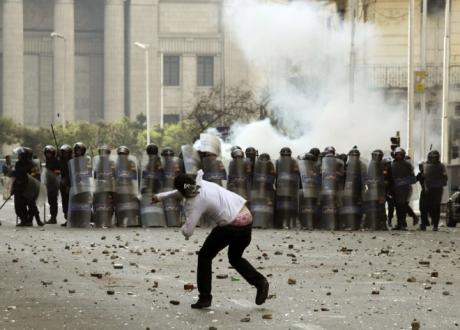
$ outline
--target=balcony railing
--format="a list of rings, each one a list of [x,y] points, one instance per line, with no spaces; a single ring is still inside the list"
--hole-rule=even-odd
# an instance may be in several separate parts
[[[401,64],[387,65],[381,64],[375,64],[371,65],[357,66],[356,71],[357,77],[365,81],[369,82],[370,87],[377,88],[407,88],[407,64]],[[426,88],[442,86],[443,76],[443,69],[442,65],[437,65],[431,64],[426,67],[427,74],[426,83]],[[450,69],[450,85],[460,85],[460,65],[452,65]],[[421,68],[416,66],[413,70],[417,71],[421,71]]]

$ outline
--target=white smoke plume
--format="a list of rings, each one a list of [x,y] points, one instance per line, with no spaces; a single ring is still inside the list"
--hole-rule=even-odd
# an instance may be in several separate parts
[[[405,129],[405,104],[387,105],[381,92],[372,89],[361,75],[355,84],[354,102],[350,104],[350,84],[348,67],[350,50],[350,25],[340,21],[335,13],[317,1],[280,4],[250,0],[228,0],[225,15],[227,29],[242,51],[249,64],[252,74],[257,77],[253,88],[260,95],[267,92],[270,96],[270,106],[276,113],[285,129],[284,135],[271,126],[269,120],[255,122],[248,125],[233,125],[231,143],[243,147],[253,146],[261,152],[266,152],[277,159],[280,148],[290,146],[294,155],[303,154],[313,147],[323,148],[329,145],[335,146],[338,152],[346,153],[356,144],[364,157],[369,158],[371,151],[375,149],[389,150],[389,137],[400,131],[403,138]],[[357,63],[362,63],[364,57],[371,55],[374,27],[369,24],[357,24],[356,29],[356,47],[358,56]],[[402,146],[406,142],[402,138]]]

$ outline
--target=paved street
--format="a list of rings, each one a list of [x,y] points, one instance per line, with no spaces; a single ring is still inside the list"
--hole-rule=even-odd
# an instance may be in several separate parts
[[[410,329],[415,318],[423,329],[460,329],[460,252],[460,230],[442,227],[439,232],[317,232],[278,230],[254,230],[252,243],[245,256],[269,278],[271,286],[270,299],[262,306],[254,305],[255,291],[229,265],[224,251],[215,259],[213,285],[214,301],[211,309],[200,311],[191,309],[190,305],[197,297],[197,290],[184,291],[184,283],[195,283],[196,253],[208,231],[200,228],[188,242],[176,229],[109,229],[69,230],[56,225],[48,225],[43,228],[16,228],[13,203],[9,202],[0,214],[0,329],[212,329],[381,329]]]

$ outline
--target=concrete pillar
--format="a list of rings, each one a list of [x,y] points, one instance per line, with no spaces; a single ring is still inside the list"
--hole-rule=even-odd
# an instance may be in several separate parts
[[[151,127],[160,123],[160,59],[158,29],[158,0],[131,0],[129,11],[130,18],[128,47],[129,55],[129,86],[126,87],[129,92],[129,117],[133,121],[139,113],[145,113],[145,75],[144,52],[133,44],[136,42],[149,44],[149,54],[150,98],[150,111]]]
[[[22,124],[24,119],[24,47],[23,22],[23,0],[4,0],[3,3],[3,112],[2,116],[11,118],[17,122]]]
[[[124,65],[125,67],[124,57],[124,0],[105,0],[105,16],[104,39],[104,119],[112,121],[119,120],[125,116],[124,107]]]
[[[54,31],[59,37],[54,36],[54,61],[53,65],[54,73],[53,77],[54,83],[54,122],[61,124],[64,118],[66,122],[72,122],[75,118],[75,45],[74,4],[74,0],[55,0],[54,13]]]
[[[190,54],[184,53],[181,59],[182,63],[182,74],[181,72],[182,80],[182,109],[182,113],[186,113],[190,112],[193,107],[195,99],[195,93],[197,82],[197,58],[194,54]]]

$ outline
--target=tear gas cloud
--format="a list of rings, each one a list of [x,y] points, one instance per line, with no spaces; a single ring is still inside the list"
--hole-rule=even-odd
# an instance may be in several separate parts
[[[383,93],[368,86],[368,80],[362,74],[356,75],[354,94],[354,103],[350,102],[349,56],[350,50],[351,28],[349,24],[342,22],[332,10],[317,2],[292,2],[288,4],[264,3],[254,0],[228,0],[226,4],[225,21],[227,30],[241,50],[249,65],[251,75],[257,77],[253,85],[257,95],[270,95],[270,107],[276,114],[285,133],[281,133],[271,125],[269,119],[248,124],[235,124],[232,128],[232,136],[231,143],[243,147],[253,146],[261,152],[266,152],[277,158],[281,147],[290,146],[294,155],[303,154],[313,147],[323,148],[328,145],[334,145],[339,152],[347,152],[356,144],[364,157],[369,157],[371,151],[378,148],[388,151],[390,142],[388,138],[400,130],[404,146],[405,118],[405,103],[390,105],[385,104]],[[372,55],[375,30],[371,24],[356,24],[356,43],[357,63],[362,63],[363,54]]]

